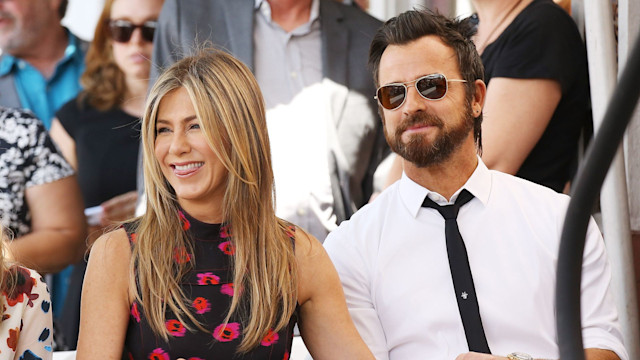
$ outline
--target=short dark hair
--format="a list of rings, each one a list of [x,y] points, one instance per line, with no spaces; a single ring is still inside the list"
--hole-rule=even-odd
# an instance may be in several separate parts
[[[68,0],[61,0],[60,7],[59,5],[58,12],[60,19],[62,19],[65,17],[67,8],[68,6]]]
[[[476,26],[470,19],[453,19],[428,10],[410,10],[386,21],[373,37],[369,52],[369,66],[372,72],[376,87],[380,86],[379,81],[379,66],[382,55],[389,45],[404,45],[429,35],[434,35],[438,37],[448,46],[453,49],[456,55],[459,70],[463,79],[467,81],[465,85],[467,99],[470,103],[472,97],[475,93],[475,80],[479,79],[484,81],[484,68],[481,59],[471,38],[475,34]],[[482,113],[475,119],[474,128],[474,138],[479,148],[481,148],[481,133]]]

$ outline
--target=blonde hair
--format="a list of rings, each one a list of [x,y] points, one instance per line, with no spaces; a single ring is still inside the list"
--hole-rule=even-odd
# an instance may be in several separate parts
[[[263,99],[256,80],[246,66],[228,54],[215,50],[201,50],[196,55],[182,59],[164,72],[154,85],[148,98],[142,124],[142,136],[144,167],[144,181],[147,200],[147,212],[140,218],[131,266],[133,275],[130,281],[152,329],[166,340],[169,334],[164,324],[167,306],[191,332],[195,327],[205,330],[190,311],[189,303],[178,282],[189,270],[190,264],[177,264],[171,255],[175,248],[192,249],[178,217],[179,206],[174,191],[164,177],[154,152],[158,106],[165,95],[182,87],[186,90],[194,106],[201,128],[214,152],[228,172],[222,209],[224,222],[231,225],[232,240],[236,250],[232,261],[235,292],[225,322],[229,321],[232,315],[237,314],[243,319],[244,337],[237,351],[246,352],[257,346],[270,329],[279,330],[288,324],[297,304],[297,270],[293,246],[288,234],[288,224],[275,216],[273,175]],[[137,271],[138,289],[134,271]],[[187,318],[193,326],[185,323]]]
[[[6,242],[12,237],[5,233],[4,227],[0,224],[0,293],[12,294],[17,284],[17,271],[11,271],[14,265],[11,261],[7,261],[7,257],[9,250]],[[0,298],[0,316],[4,315],[4,311],[1,309],[5,309],[4,299]]]

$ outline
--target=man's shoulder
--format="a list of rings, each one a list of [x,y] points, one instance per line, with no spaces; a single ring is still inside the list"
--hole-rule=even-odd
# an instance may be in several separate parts
[[[557,192],[545,186],[532,182],[528,180],[498,171],[490,170],[492,177],[492,196],[499,199],[503,199],[515,204],[525,204],[529,207],[534,206],[540,206],[557,208],[559,207],[564,210],[570,199],[568,195]]]
[[[351,25],[352,26],[361,28],[363,31],[367,32],[371,30],[377,30],[382,24],[383,22],[364,11],[354,6],[349,6],[334,0],[320,0],[321,2],[320,10],[321,14],[326,11],[339,13],[347,20],[344,22],[347,26]]]

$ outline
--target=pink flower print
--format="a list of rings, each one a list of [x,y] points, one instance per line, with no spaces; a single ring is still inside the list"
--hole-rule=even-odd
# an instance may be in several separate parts
[[[191,357],[186,360],[206,360],[204,359],[197,357]]]
[[[151,360],[170,360],[169,356],[164,350],[160,348],[156,348],[149,354],[148,359]]]
[[[263,346],[270,346],[278,342],[279,337],[278,333],[274,332],[271,328],[262,340],[260,344]]]
[[[137,302],[133,302],[133,304],[131,308],[131,314],[138,323],[140,323],[141,320]]]
[[[179,264],[183,264],[189,262],[191,259],[191,254],[184,247],[180,247],[178,248],[174,248],[174,252],[173,256],[175,261]]]
[[[180,321],[173,319],[166,321],[165,325],[167,329],[172,336],[179,337],[184,337],[186,332],[186,328],[184,326]]]
[[[227,241],[220,243],[219,246],[218,246],[221,251],[227,255],[231,255],[230,256],[235,254],[235,246],[230,242],[232,241]]]
[[[215,285],[219,284],[220,280],[220,278],[212,273],[213,272],[207,272],[205,273],[199,273],[197,274],[198,280],[198,285]]]
[[[236,322],[232,323],[224,324],[217,326],[212,335],[215,339],[221,342],[228,342],[233,340],[237,338],[240,334],[240,324]]]
[[[193,302],[192,304],[195,309],[197,314],[203,314],[210,311],[211,309],[211,305],[208,300],[203,297],[197,297]]]
[[[227,224],[220,227],[220,237],[223,238],[227,238],[231,236],[231,228],[229,224]]]
[[[287,229],[286,233],[289,238],[295,238],[295,234],[296,230],[295,226],[291,225],[287,227]]]
[[[182,211],[179,211],[179,216],[182,223],[182,227],[185,231],[189,229],[191,226],[190,222],[189,221],[186,217]]]
[[[227,284],[223,284],[221,287],[221,293],[229,296],[233,296],[234,294],[234,285],[233,283],[229,283]]]

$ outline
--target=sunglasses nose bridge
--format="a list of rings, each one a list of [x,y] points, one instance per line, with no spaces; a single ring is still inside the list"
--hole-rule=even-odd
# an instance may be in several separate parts
[[[421,94],[416,85],[419,79],[418,79],[404,83],[405,89],[405,97],[403,107],[403,111],[408,113],[412,113],[416,111],[424,110],[427,104],[427,101],[425,101],[425,97]]]

